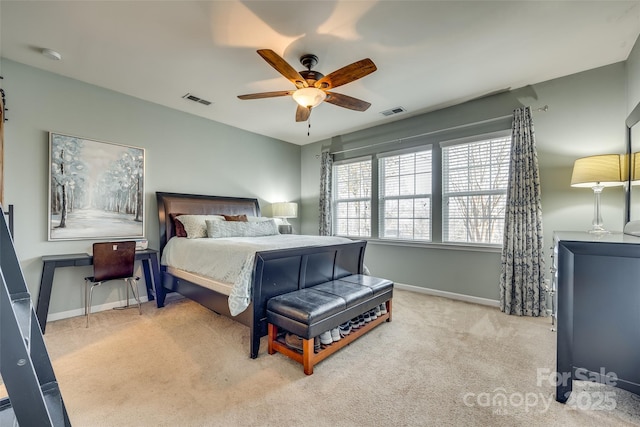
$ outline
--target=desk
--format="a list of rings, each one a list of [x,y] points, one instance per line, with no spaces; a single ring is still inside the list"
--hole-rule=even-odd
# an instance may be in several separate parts
[[[73,254],[51,255],[42,257],[43,267],[36,310],[37,317],[43,334],[45,333],[46,324],[51,294],[55,269],[61,267],[84,266],[88,266],[93,264],[93,256],[86,253],[81,253],[77,254]],[[136,255],[135,259],[142,262],[147,290],[148,300],[154,300],[153,294],[156,287],[160,285],[159,270],[158,251],[151,249],[136,251]]]

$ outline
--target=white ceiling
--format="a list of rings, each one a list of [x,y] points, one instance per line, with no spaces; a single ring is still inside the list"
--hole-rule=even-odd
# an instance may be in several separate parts
[[[493,92],[520,87],[625,60],[640,32],[640,1],[364,1],[323,0],[310,1],[0,1],[1,53],[3,57],[182,111],[267,136],[302,145],[458,103]],[[294,89],[294,85],[275,71],[256,53],[256,49],[272,49],[298,70],[305,69],[299,62],[300,55],[311,52],[320,58],[316,70],[326,74],[362,58],[370,57],[379,68],[375,73],[334,90],[372,103],[367,112],[356,112],[325,103],[314,109],[311,115],[311,135],[307,137],[307,122],[295,123],[295,102],[289,97],[239,101],[237,94]],[[41,48],[52,48],[63,55],[62,61],[51,61],[40,54]],[[182,98],[187,92],[213,102],[209,107]],[[385,118],[380,112],[401,105],[408,112]]]

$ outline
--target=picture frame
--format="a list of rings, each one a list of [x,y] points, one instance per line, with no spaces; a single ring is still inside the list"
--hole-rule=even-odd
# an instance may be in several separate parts
[[[53,132],[49,132],[49,186],[48,209],[48,241],[102,239],[138,239],[145,237],[145,203],[144,199],[145,151],[141,148],[96,140]]]

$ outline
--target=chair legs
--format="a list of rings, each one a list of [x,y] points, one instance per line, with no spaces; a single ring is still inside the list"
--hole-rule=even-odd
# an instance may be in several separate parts
[[[142,313],[141,308],[141,304],[137,285],[139,278],[137,277],[133,277],[129,278],[125,278],[124,280],[126,283],[126,305],[119,307],[115,307],[115,309],[123,309],[130,308],[129,299],[129,289],[131,289],[135,300],[137,304],[140,316]]]
[[[137,284],[139,279],[138,277],[132,277],[130,278],[124,278],[126,291],[126,304],[120,307],[116,307],[113,309],[121,309],[130,308],[129,299],[129,289],[130,287],[137,304],[139,313],[142,314],[141,305]],[[91,312],[93,289],[105,282],[92,282],[89,280],[85,280],[85,305],[86,327],[89,328],[89,320]]]
[[[91,312],[92,301],[92,297],[93,289],[98,286],[104,282],[92,282],[85,279],[85,306],[86,326],[88,329],[89,325],[89,320]]]

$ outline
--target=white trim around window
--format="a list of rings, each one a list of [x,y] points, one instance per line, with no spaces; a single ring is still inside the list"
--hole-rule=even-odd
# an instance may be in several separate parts
[[[497,245],[502,245],[510,157],[511,135],[507,131],[442,143],[442,240],[446,243],[463,243]]]
[[[372,192],[372,160],[369,156],[335,162],[333,166],[333,228],[333,235],[358,238],[367,238],[372,236],[371,226]]]
[[[430,144],[421,147],[405,150],[396,151],[378,156],[378,204],[379,220],[378,233],[380,239],[386,239],[431,242],[432,194],[432,148]]]

